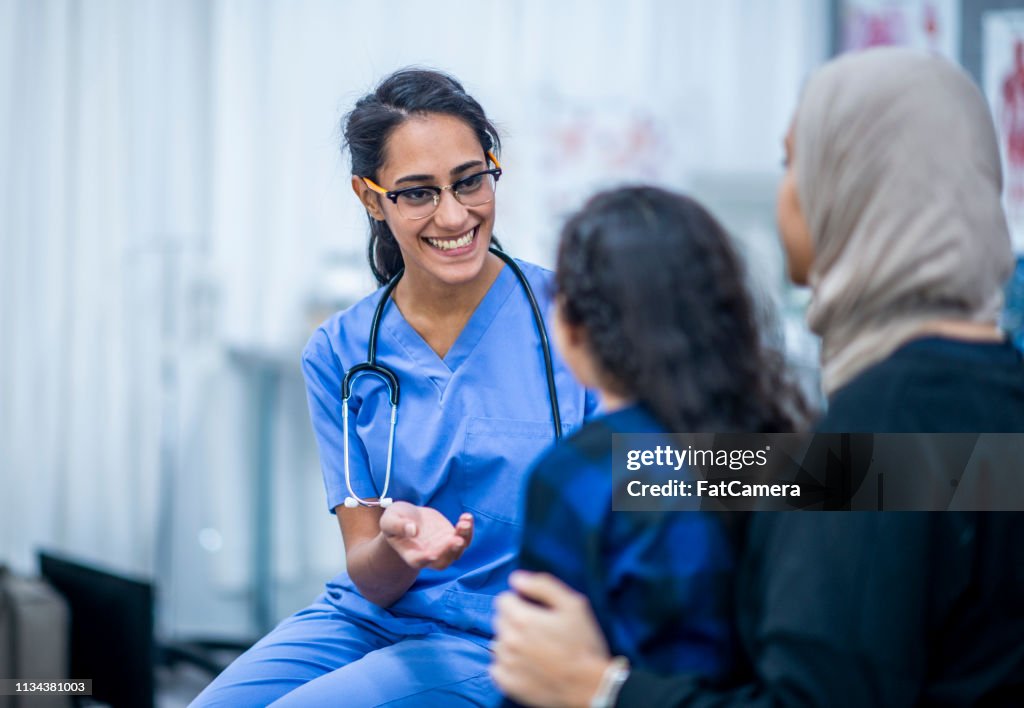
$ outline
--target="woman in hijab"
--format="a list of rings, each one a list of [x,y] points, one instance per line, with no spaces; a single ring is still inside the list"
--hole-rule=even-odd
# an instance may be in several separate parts
[[[808,318],[809,327],[822,338],[822,380],[831,405],[819,428],[840,432],[930,432],[1007,431],[1024,429],[1024,392],[1020,357],[997,326],[1005,284],[1014,264],[1001,200],[1001,167],[991,114],[981,94],[966,72],[938,57],[904,49],[882,49],[844,57],[822,68],[808,82],[786,142],[787,170],[779,190],[778,219],[792,280],[812,287]]]
[[[788,168],[779,192],[778,217],[791,277],[812,287],[809,324],[823,339],[823,382],[830,406],[818,429],[837,432],[1024,432],[1024,363],[997,328],[1003,285],[1012,265],[1007,226],[1000,206],[1001,170],[992,120],[982,95],[963,71],[942,58],[889,47],[844,56],[816,71],[805,87],[787,140]],[[736,605],[739,640],[751,663],[747,679],[726,686],[693,674],[657,675],[639,670],[616,676],[617,695],[600,694],[608,706],[1021,706],[1024,697],[1024,513],[956,513],[790,512],[754,515],[738,565]],[[495,656],[501,690],[530,705],[586,705],[597,689],[577,667],[599,660],[614,668],[585,600],[546,574],[521,574],[516,581],[517,602],[505,602],[498,622],[516,631],[498,634]]]

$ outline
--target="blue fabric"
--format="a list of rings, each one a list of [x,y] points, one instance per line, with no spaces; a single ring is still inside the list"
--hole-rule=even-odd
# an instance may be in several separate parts
[[[291,687],[317,705],[316,696],[331,696],[353,706],[378,705],[375,701],[417,695],[412,705],[434,705],[430,690],[438,690],[437,705],[461,705],[445,693],[461,693],[472,705],[482,695],[498,698],[486,674],[494,596],[506,588],[520,539],[523,484],[530,465],[555,440],[541,347],[527,298],[511,268],[504,267],[447,354],[442,360],[407,322],[393,302],[387,304],[380,326],[377,360],[397,374],[401,389],[389,497],[435,508],[454,522],[464,510],[475,515],[474,541],[459,560],[443,571],[423,570],[407,593],[387,610],[363,599],[345,571],[336,576],[316,604],[291,618],[233,664],[195,704],[216,706],[215,695],[234,705],[265,705]],[[344,479],[340,385],[345,370],[366,360],[370,323],[382,291],[377,292],[328,320],[312,336],[302,357],[312,421],[317,439],[329,510],[343,503],[347,493]],[[353,490],[361,497],[378,497],[383,488],[391,410],[384,383],[367,375],[356,381],[349,404],[350,465]],[[555,379],[564,433],[573,432],[596,408],[596,399],[581,388],[554,350]],[[552,273],[520,262],[548,322]],[[367,692],[348,697],[340,687],[364,672]]]
[[[612,512],[613,471],[612,446],[614,434],[662,434],[668,431],[641,406],[632,406],[589,422],[582,430],[545,455],[530,475],[526,497],[526,522],[522,543],[521,564],[524,569],[552,573],[588,598],[612,652],[629,658],[633,666],[666,672],[687,671],[722,679],[735,668],[735,632],[732,603],[736,557],[735,546],[720,514],[704,511]]]
[[[331,583],[326,591],[314,604],[282,622],[275,630],[255,645],[205,689],[192,706],[235,708],[254,706],[299,707],[340,705],[357,707],[380,706],[486,706],[496,704],[497,690],[487,675],[491,652],[470,637],[432,623],[420,622],[412,634],[388,631],[368,617],[339,612],[338,605],[344,605],[347,591]]]

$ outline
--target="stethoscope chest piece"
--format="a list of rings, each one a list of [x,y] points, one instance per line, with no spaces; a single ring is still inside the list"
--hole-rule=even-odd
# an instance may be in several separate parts
[[[378,506],[381,508],[387,508],[393,503],[393,499],[386,497],[381,498],[376,502],[357,499],[355,496],[347,496],[343,504],[348,508],[358,508],[361,504],[367,506]]]

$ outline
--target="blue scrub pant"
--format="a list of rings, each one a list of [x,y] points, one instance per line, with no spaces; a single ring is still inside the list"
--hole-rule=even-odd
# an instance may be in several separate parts
[[[383,628],[377,623],[344,613],[323,598],[286,620],[236,660],[199,695],[189,708],[260,706],[290,707],[335,705],[356,708],[375,706],[499,706],[502,697],[488,675],[491,654],[482,641],[441,625],[420,621],[411,622],[408,628],[416,633]]]

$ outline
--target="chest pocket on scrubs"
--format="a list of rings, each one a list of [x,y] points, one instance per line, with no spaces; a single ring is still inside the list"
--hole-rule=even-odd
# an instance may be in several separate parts
[[[470,418],[468,422],[460,474],[458,480],[461,503],[469,510],[503,522],[521,525],[522,497],[527,473],[535,461],[554,441],[552,425],[544,422],[489,418]]]

